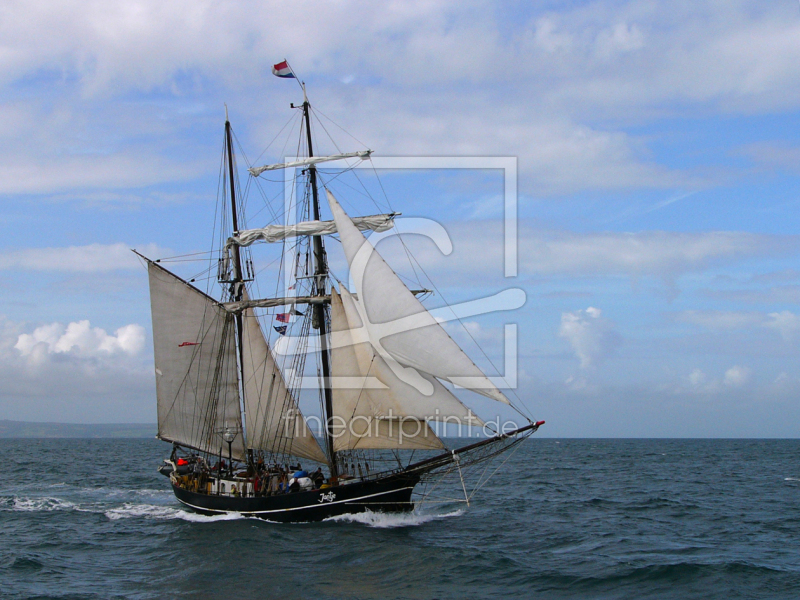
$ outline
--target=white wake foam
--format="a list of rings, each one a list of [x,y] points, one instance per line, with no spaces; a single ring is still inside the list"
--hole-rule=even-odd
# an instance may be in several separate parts
[[[78,507],[74,503],[54,497],[13,497],[13,510],[24,511],[28,512],[39,511],[72,510]]]
[[[800,478],[788,477],[783,480],[787,481],[800,481]]]
[[[456,517],[463,514],[463,510],[452,511],[454,512],[435,514],[421,514],[412,512],[406,513],[384,513],[368,511],[361,513],[345,514],[324,519],[324,521],[337,521],[359,523],[376,528],[394,528],[418,526],[433,521],[445,518]]]
[[[178,519],[195,522],[209,522],[235,520],[245,518],[244,516],[238,513],[230,513],[212,516],[207,516],[172,507],[143,504],[124,503],[123,506],[105,511],[106,517],[112,520],[131,518]]]

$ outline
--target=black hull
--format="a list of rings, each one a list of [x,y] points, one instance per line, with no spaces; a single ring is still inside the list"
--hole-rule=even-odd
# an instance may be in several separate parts
[[[402,473],[376,480],[363,481],[317,490],[262,497],[235,497],[227,495],[210,495],[190,491],[173,484],[173,490],[177,499],[195,512],[208,515],[215,515],[233,512],[279,522],[303,522],[318,521],[338,515],[364,512],[368,510],[375,512],[405,512],[413,510],[411,495],[420,478],[418,474]]]

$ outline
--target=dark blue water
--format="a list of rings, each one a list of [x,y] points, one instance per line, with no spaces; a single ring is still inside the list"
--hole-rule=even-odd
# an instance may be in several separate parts
[[[237,517],[203,517],[182,511],[155,468],[170,447],[152,440],[0,440],[0,598],[11,598],[481,598],[800,598],[800,440],[565,440],[535,439],[525,442],[488,485],[479,492],[468,509],[455,502],[429,503],[417,514],[402,516],[366,515],[315,524],[284,525]],[[447,484],[443,492],[456,498],[459,487]]]

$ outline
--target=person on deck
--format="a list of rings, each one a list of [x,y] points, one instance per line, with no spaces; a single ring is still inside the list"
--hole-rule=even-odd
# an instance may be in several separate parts
[[[315,472],[311,474],[311,478],[314,484],[314,488],[320,488],[324,482],[325,478],[320,466]]]
[[[280,478],[279,474],[273,474],[269,476],[269,486],[267,491],[267,495],[272,495],[277,494],[280,488],[279,487]]]

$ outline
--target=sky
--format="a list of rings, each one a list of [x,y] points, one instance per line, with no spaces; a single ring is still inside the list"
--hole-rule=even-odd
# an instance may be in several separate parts
[[[515,157],[518,171],[518,275],[503,276],[503,176],[496,169],[387,171],[363,175],[379,205],[442,224],[454,247],[446,257],[424,236],[407,236],[417,266],[438,288],[429,305],[484,298],[509,288],[524,290],[525,306],[448,324],[448,331],[481,366],[503,365],[503,324],[517,324],[516,401],[548,424],[537,434],[552,437],[797,437],[800,432],[800,117],[800,4],[796,1],[696,1],[388,2],[77,2],[8,0],[0,8],[0,419],[71,422],[155,422],[156,413],[147,273],[130,248],[155,258],[207,251],[216,208],[225,105],[235,130],[241,181],[247,165],[279,160],[293,149],[282,141],[303,96],[295,82],[274,77],[270,67],[286,57],[307,86],[310,100],[332,142],[319,129],[320,153],[372,149],[380,157]],[[351,214],[378,212],[343,182],[335,191]],[[379,245],[397,271],[415,277],[396,238]],[[332,267],[344,269],[332,246]],[[192,266],[176,264],[189,277]]]

